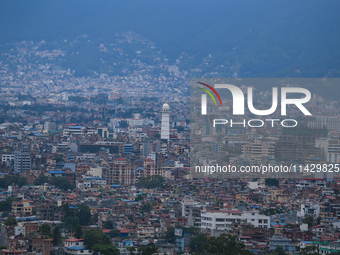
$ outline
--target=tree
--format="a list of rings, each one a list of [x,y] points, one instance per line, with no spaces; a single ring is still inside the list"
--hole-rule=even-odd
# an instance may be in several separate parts
[[[106,245],[111,245],[112,242],[109,236],[103,233],[101,229],[89,228],[91,229],[86,229],[84,237],[84,242],[86,246],[86,247],[91,248],[95,245],[97,244]]]
[[[205,235],[199,234],[198,235],[190,240],[190,248],[192,252],[201,251],[202,247],[202,245],[206,243],[208,239],[207,238]]]
[[[159,188],[165,186],[162,184],[165,184],[165,180],[162,176],[156,175],[154,175],[150,177],[144,177],[139,179],[138,184],[137,182],[136,186],[145,188],[149,189],[154,188]]]
[[[223,234],[217,237],[212,237],[208,239],[207,243],[206,243],[202,245],[202,249],[208,254],[213,255],[252,255],[252,252],[251,252],[245,248],[245,245],[237,240],[237,236]]]
[[[138,251],[141,252],[141,255],[151,255],[159,252],[159,250],[157,246],[152,242],[149,242],[147,246],[142,246],[138,248]]]
[[[103,226],[105,230],[106,229],[113,229],[113,221],[111,220],[107,220],[109,221],[105,221]]]
[[[65,191],[70,190],[68,189],[72,190],[74,189],[74,185],[71,185],[69,181],[66,177],[53,177],[49,179],[49,183],[56,186],[56,187]]]
[[[101,254],[106,255],[119,255],[120,253],[118,249],[115,246],[111,245],[107,245],[97,244],[92,247],[92,249],[93,251],[98,252]]]
[[[56,246],[60,245],[62,243],[62,239],[61,232],[59,226],[56,226],[53,230],[53,245]]]
[[[74,237],[78,239],[81,239],[83,237],[83,233],[81,225],[77,225],[75,231]]]
[[[168,228],[165,234],[165,240],[170,243],[174,243],[175,242],[175,238],[174,233],[175,229],[172,227],[170,228]]]
[[[34,185],[43,185],[44,183],[48,183],[49,181],[49,177],[43,175],[39,175],[34,181]]]
[[[152,209],[152,205],[149,203],[144,203],[140,208],[141,213],[148,212],[150,212]]]
[[[266,186],[274,186],[279,187],[279,180],[275,178],[269,178],[265,179],[265,182]]]
[[[108,232],[108,234],[110,237],[111,238],[118,237],[122,234],[120,234],[120,230],[112,230]]]
[[[15,226],[17,222],[15,218],[11,216],[10,216],[8,217],[7,217],[6,221],[3,223],[7,226]]]
[[[135,197],[135,201],[143,201],[144,199],[143,195],[140,194]]]
[[[0,204],[0,211],[11,211],[12,207],[12,202],[14,202],[18,201],[18,198],[8,197],[5,201],[1,201]],[[5,217],[7,216],[2,216]]]
[[[91,223],[91,210],[88,205],[86,205],[82,204],[78,206],[78,208],[77,215],[79,219],[81,225],[87,226],[88,225]]]
[[[132,215],[128,215],[128,217],[129,221],[133,223],[134,221],[134,219]]]
[[[78,224],[84,226],[90,225],[93,219],[92,220],[91,214],[91,210],[88,205],[81,204],[76,206],[70,207],[69,203],[63,206],[64,216],[62,220],[65,224],[67,226],[71,225],[74,229]]]
[[[313,216],[306,216],[302,221],[303,223],[308,224],[308,228],[311,228],[312,227],[314,223],[314,219]]]
[[[273,254],[282,255],[287,255],[283,247],[281,246],[277,246],[275,249]]]
[[[43,223],[40,228],[40,233],[43,235],[47,236],[51,236],[51,228],[50,224],[46,223]]]
[[[319,250],[320,249],[316,246],[308,246],[306,247],[301,249],[299,253],[299,254],[304,255],[322,255],[318,252]],[[340,253],[340,252],[338,253],[339,255]],[[331,252],[330,255],[332,254]]]

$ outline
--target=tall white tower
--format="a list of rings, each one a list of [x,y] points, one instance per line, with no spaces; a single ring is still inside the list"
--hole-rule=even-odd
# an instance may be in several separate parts
[[[169,140],[170,130],[169,120],[170,108],[168,104],[166,102],[162,107],[162,114],[161,131],[161,140]]]

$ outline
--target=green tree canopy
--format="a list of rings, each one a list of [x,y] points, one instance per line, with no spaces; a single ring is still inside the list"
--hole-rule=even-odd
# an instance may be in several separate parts
[[[51,236],[51,225],[47,223],[43,223],[40,227],[39,232],[43,235],[47,236]]]
[[[279,187],[279,180],[275,178],[269,178],[265,179],[265,182],[266,186],[274,186]]]
[[[107,255],[119,255],[120,253],[118,249],[114,246],[113,245],[109,245],[95,244],[92,248],[92,250],[96,252],[100,252],[100,254]]]
[[[56,246],[60,245],[62,243],[62,239],[61,232],[59,226],[56,226],[53,230],[53,245]]]
[[[27,184],[27,180],[26,177],[22,177],[18,174],[14,174],[16,175],[6,175],[2,178],[0,178],[0,188],[8,189],[8,186],[15,184],[13,185],[19,185],[17,186],[21,187]]]
[[[105,221],[103,225],[103,228],[106,229],[113,229],[113,221],[111,220],[107,220],[109,221]]]
[[[202,249],[204,252],[204,254],[215,255],[252,255],[252,252],[251,252],[245,248],[245,245],[241,242],[237,240],[237,236],[223,234],[217,237],[212,237],[208,239],[207,243],[206,243],[202,245]]]
[[[109,231],[108,235],[112,238],[117,237],[118,237],[122,234],[120,234],[120,230],[115,230],[117,229]]]
[[[193,252],[201,251],[202,249],[202,245],[206,243],[207,243],[208,238],[205,235],[199,234],[198,235],[190,240],[190,248],[192,252]]]
[[[138,249],[139,252],[141,252],[141,255],[151,255],[159,252],[159,250],[157,246],[152,242],[151,242],[146,246],[140,246]]]
[[[109,236],[103,233],[101,229],[89,228],[91,229],[86,229],[84,237],[84,242],[87,248],[91,248],[95,245],[97,244],[104,245],[111,245],[112,243],[112,242]]]
[[[274,251],[273,254],[278,255],[287,255],[283,247],[281,246],[277,246]]]
[[[17,222],[15,218],[15,217],[10,216],[8,217],[7,217],[6,221],[3,223],[7,226],[15,226]]]
[[[165,184],[165,180],[162,176],[156,175],[149,177],[144,177],[139,179],[138,184],[137,182],[136,186],[149,189],[154,188],[159,188],[165,186],[162,184]]]
[[[0,211],[11,211],[12,207],[12,202],[14,202],[18,201],[18,198],[8,197],[5,201],[1,201],[0,204]],[[3,217],[5,217],[4,215]]]
[[[45,183],[49,183],[49,177],[43,175],[39,175],[34,181],[34,185],[43,185]]]
[[[77,225],[75,231],[74,237],[78,239],[81,239],[83,237],[83,233],[81,225]]]

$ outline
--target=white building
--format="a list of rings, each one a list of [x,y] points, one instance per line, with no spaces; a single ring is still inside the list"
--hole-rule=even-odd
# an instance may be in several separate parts
[[[236,210],[201,210],[201,228],[205,229],[216,230],[221,230],[223,231],[232,229],[232,223],[250,223],[256,227],[266,228],[270,228],[270,216],[260,215],[259,212],[255,210],[251,211],[244,211],[244,212]]]
[[[188,218],[189,217],[190,209],[193,207],[199,207],[202,205],[198,202],[195,202],[192,198],[191,196],[187,195],[185,196],[184,197],[182,203],[182,217]]]
[[[14,158],[15,158],[14,154],[3,154],[2,157],[2,163],[6,163],[7,167],[8,166],[12,164],[14,164]]]
[[[165,103],[162,108],[162,114],[161,131],[161,138],[162,140],[166,140],[168,141],[170,137],[170,127],[169,123],[170,119],[169,116],[170,112],[170,108],[168,104],[166,103]]]
[[[312,116],[314,117],[310,118],[308,124],[309,128],[318,129],[326,128],[329,130],[340,130],[340,116]]]
[[[86,173],[88,174],[95,177],[99,177],[102,178],[102,167],[90,167],[90,170]]]
[[[63,135],[65,136],[74,135],[85,135],[86,131],[86,128],[82,126],[68,126],[64,127],[63,131]]]

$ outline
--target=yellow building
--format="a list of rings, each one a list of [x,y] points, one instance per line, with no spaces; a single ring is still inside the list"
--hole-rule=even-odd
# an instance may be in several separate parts
[[[14,214],[16,216],[31,216],[34,205],[33,206],[33,201],[25,200],[23,200],[19,202],[13,202],[12,205],[12,214]]]

